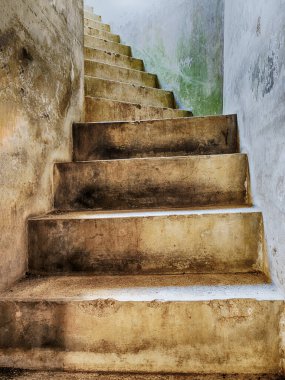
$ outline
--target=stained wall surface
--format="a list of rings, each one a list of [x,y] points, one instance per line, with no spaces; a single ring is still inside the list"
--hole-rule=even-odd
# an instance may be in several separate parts
[[[261,207],[264,214],[265,230],[273,278],[285,289],[285,124],[285,24],[285,0],[253,0],[249,1],[239,0],[225,0],[225,36],[224,113],[237,113],[238,117],[241,146],[242,151],[248,153],[250,165],[252,189],[255,204]]]
[[[146,70],[157,74],[162,88],[174,90],[177,104],[183,109],[192,109],[195,115],[222,113],[223,37],[223,0],[105,0],[86,0],[84,4],[93,6],[94,12],[102,16],[104,22],[110,23],[113,31],[122,36],[122,42],[132,46],[134,56],[144,59]]]
[[[27,244],[26,221],[29,216],[44,212],[52,208],[52,170],[54,161],[68,161],[71,157],[71,123],[81,119],[83,99],[83,4],[81,0],[0,0],[1,15],[0,22],[0,208],[1,212],[0,223],[0,288],[4,288],[24,274],[27,262]]]

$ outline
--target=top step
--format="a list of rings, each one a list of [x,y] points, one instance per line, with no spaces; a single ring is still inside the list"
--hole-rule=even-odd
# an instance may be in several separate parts
[[[101,16],[97,15],[92,12],[88,10],[84,10],[84,17],[86,18],[100,22],[102,21],[102,20]]]

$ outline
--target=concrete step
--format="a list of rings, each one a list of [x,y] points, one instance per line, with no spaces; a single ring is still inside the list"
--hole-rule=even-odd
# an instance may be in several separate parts
[[[120,36],[103,30],[97,29],[91,27],[85,26],[84,29],[84,35],[89,35],[95,37],[104,39],[108,41],[120,43]]]
[[[279,374],[211,374],[148,374],[146,373],[142,374],[120,373],[113,374],[109,373],[99,373],[95,372],[87,373],[80,372],[48,371],[36,371],[16,369],[7,369],[1,370],[0,368],[0,376],[1,380],[52,380],[67,380],[67,375],[69,380],[284,380],[283,376]]]
[[[94,20],[98,22],[101,22],[102,20],[101,16],[97,15],[90,11],[86,10],[84,10],[84,18],[86,18]]]
[[[110,32],[111,30],[110,25],[99,22],[93,19],[88,18],[84,18],[84,26],[87,27],[91,27],[96,29],[103,30],[107,32]]]
[[[134,58],[128,56],[115,53],[109,52],[103,50],[87,48],[85,46],[84,51],[85,60],[86,59],[91,60],[95,60],[95,61],[126,68],[143,71],[144,69],[144,65],[142,60]]]
[[[93,77],[85,76],[85,95],[88,96],[127,102],[132,102],[134,101],[146,106],[153,106],[160,107],[175,108],[174,96],[172,92],[154,88],[141,86],[127,83]]]
[[[118,43],[87,35],[84,35],[84,47],[85,47],[104,50],[110,52],[116,53],[128,56],[132,55],[130,46],[125,45]]]
[[[230,154],[226,155],[194,156],[182,157],[142,158],[136,159],[62,163],[55,164],[54,171],[54,182],[55,208],[61,210],[100,209],[138,209],[164,207],[191,207],[232,205],[236,206],[250,204],[248,185],[248,163],[246,154]]]
[[[73,125],[73,155],[74,161],[86,161],[102,159],[111,159],[132,158],[162,156],[177,156],[207,154],[215,154],[234,153],[238,152],[237,129],[237,120],[236,115],[229,115],[227,116],[216,116],[154,120],[137,122],[83,123]]]
[[[191,111],[159,107],[143,106],[140,104],[121,101],[92,97],[85,97],[85,122],[110,121],[118,120],[125,121],[146,120],[151,119],[174,118],[190,117],[192,115]]]
[[[262,272],[268,276],[268,268],[266,255],[263,246],[263,228],[262,215],[257,209],[245,209],[197,210],[150,211],[126,212],[88,212],[54,213],[40,217],[30,219],[28,223],[29,249],[29,272],[36,274],[63,274],[81,272],[96,274],[160,274]]]
[[[116,66],[85,59],[84,63],[85,69],[85,75],[90,76],[97,77],[97,78],[134,84],[142,86],[151,87],[157,87],[157,75],[147,73],[142,71],[134,70],[127,68],[123,68]]]
[[[254,277],[244,283],[238,278],[229,281],[229,276],[216,278],[208,277],[209,286],[201,285],[200,276],[149,276],[49,277],[22,281],[0,296],[0,366],[44,370],[51,370],[168,373],[262,373],[277,374],[281,369],[281,346],[280,325],[284,312],[284,304],[283,297],[273,285],[263,283]]]

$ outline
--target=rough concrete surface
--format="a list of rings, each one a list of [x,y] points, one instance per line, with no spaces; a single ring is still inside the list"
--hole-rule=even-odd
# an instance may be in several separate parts
[[[112,65],[128,68],[136,70],[141,70],[141,72],[144,68],[144,65],[142,60],[135,58],[110,52],[103,51],[99,49],[94,49],[84,47],[84,55],[86,60],[95,60],[98,62],[106,63]]]
[[[161,207],[177,207],[219,206],[226,205],[238,206],[251,204],[249,188],[247,159],[246,155],[238,154],[230,154],[226,155],[210,155],[179,157],[164,157],[144,158],[125,160],[104,160],[56,164],[54,170],[54,205],[56,209],[63,210],[104,209],[137,209]]]
[[[93,301],[97,299],[115,300],[121,302],[150,302],[156,300],[160,302],[183,302],[241,299],[254,299],[260,301],[282,301],[282,293],[277,287],[270,283],[265,275],[261,273],[196,274],[170,275],[130,275],[122,276],[118,275],[100,276],[89,275],[83,276],[74,275],[70,274],[66,276],[28,276],[17,283],[7,291],[0,293],[0,301],[26,302],[31,301],[65,302],[76,301]],[[5,332],[5,326],[0,326],[4,328],[1,333]]]
[[[94,37],[100,38],[114,42],[120,43],[120,36],[100,29],[93,29],[95,28],[85,26],[84,29],[84,34],[86,35],[90,35]]]
[[[84,18],[86,18],[97,21],[98,22],[102,22],[102,18],[101,16],[96,14],[91,10],[89,9],[88,11],[88,8],[84,7]]]
[[[0,365],[31,369],[80,370],[139,372],[226,373],[278,373],[280,369],[279,342],[280,321],[283,311],[283,295],[272,285],[253,283],[241,286],[241,279],[236,278],[238,285],[218,286],[207,286],[195,285],[195,280],[191,282],[191,276],[160,276],[69,277],[49,277],[24,281],[0,296]]]
[[[105,40],[112,42],[120,43],[120,36],[116,34],[109,32],[105,31],[107,30],[97,29],[87,26],[85,26],[84,29],[84,35],[87,36],[91,36]]]
[[[121,122],[105,123],[95,123],[73,124],[73,157],[74,161],[83,161],[101,159],[110,159],[159,156],[177,156],[207,154],[238,153],[238,143],[236,115],[229,115],[225,116],[218,116],[208,117],[155,120],[125,123]]]
[[[80,120],[83,100],[83,19],[82,0],[31,1],[27,0],[1,0],[0,41],[0,202],[1,215],[0,226],[1,231],[0,242],[0,288],[7,286],[25,273],[27,261],[26,242],[26,218],[49,209],[52,203],[51,182],[52,165],[55,160],[66,161],[70,158],[71,147],[70,140],[72,122]]]
[[[101,98],[85,97],[85,122],[104,121],[110,121],[119,120],[132,121],[152,119],[171,118],[187,117],[192,116],[191,112],[183,110],[168,108],[149,106],[143,106],[138,103],[136,99],[131,100],[136,103],[130,103],[123,101],[119,101]]]
[[[162,107],[175,108],[174,98],[172,92],[150,87],[148,87],[127,83],[87,76],[85,76],[85,95],[90,96],[127,102],[132,102],[134,100],[143,106],[153,106]]]
[[[249,154],[249,162],[251,171],[252,189],[254,201],[263,210],[267,243],[273,278],[278,283],[285,289],[285,235],[284,231],[285,219],[285,131],[284,123],[285,117],[284,99],[285,57],[285,40],[284,36],[285,14],[285,2],[281,0],[255,0],[249,1],[238,0],[225,2],[225,61],[224,112],[238,112],[241,149]]]
[[[116,53],[124,55],[129,56],[132,54],[130,46],[125,45],[120,43],[110,41],[99,38],[94,37],[89,35],[85,35],[84,38],[84,44],[86,47],[98,49]]]
[[[110,25],[102,23],[103,22],[98,22],[98,21],[86,18],[85,17],[84,22],[85,27],[91,27],[95,29],[101,30],[106,32],[110,32]]]
[[[234,374],[229,375],[223,374],[211,374],[205,375],[201,374],[173,375],[164,374],[162,375],[140,374],[107,374],[71,372],[34,372],[30,371],[6,369],[7,370],[0,370],[0,380],[50,380],[48,379],[56,380],[129,380],[284,380],[283,375],[275,375],[261,374],[257,375],[247,374],[242,375]]]
[[[193,210],[166,212],[133,212],[109,213],[83,212],[60,214],[51,214],[41,218],[35,218],[29,221],[29,271],[35,273],[43,273],[47,274],[56,273],[62,274],[83,272],[100,274],[185,273],[227,273],[260,271],[268,273],[266,255],[263,242],[262,214],[251,209],[243,209],[230,212],[223,210],[198,212]]]
[[[90,76],[117,81],[119,81],[136,85],[150,87],[157,87],[157,80],[156,75],[150,74],[142,71],[134,70],[127,68],[123,68],[116,66],[103,63],[99,63],[94,61],[88,60],[85,59],[85,75]]]

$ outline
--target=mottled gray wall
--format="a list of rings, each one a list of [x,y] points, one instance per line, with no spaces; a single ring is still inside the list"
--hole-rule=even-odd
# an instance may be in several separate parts
[[[275,280],[285,288],[285,0],[225,0],[225,51],[224,98],[224,113],[238,112],[241,146],[241,150],[249,154],[252,187],[255,204],[261,207],[264,213],[266,237],[273,275]]]
[[[90,0],[86,0],[85,3],[94,7],[95,13],[102,15],[105,22],[110,23],[113,31],[121,35],[123,42],[132,46],[134,55],[144,59],[147,70],[158,74],[161,87],[167,89],[173,89],[179,106],[188,109],[193,109],[194,114],[214,114],[222,112],[222,86],[223,44],[223,0]]]
[[[1,17],[0,22],[0,208],[1,212],[0,225],[0,288],[7,286],[12,282],[22,276],[26,269],[27,249],[26,219],[30,216],[50,210],[52,203],[52,176],[53,162],[70,160],[71,152],[71,123],[81,117],[83,97],[83,1],[77,0],[0,0]]]

